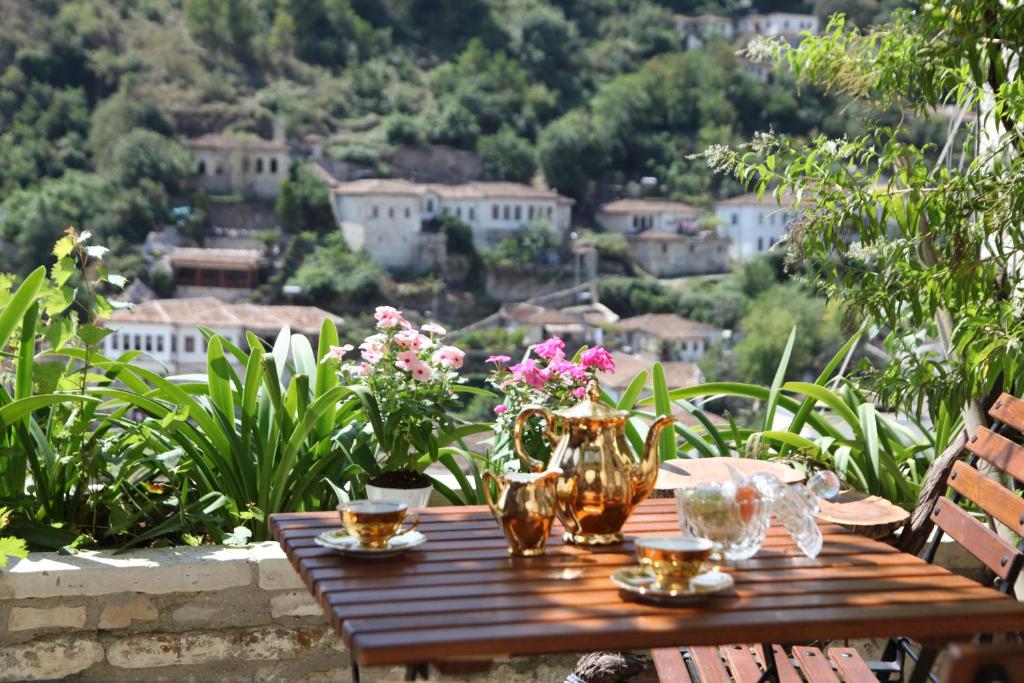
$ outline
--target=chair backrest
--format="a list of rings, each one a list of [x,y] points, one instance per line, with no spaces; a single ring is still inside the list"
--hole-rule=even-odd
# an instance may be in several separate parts
[[[1024,645],[1018,644],[983,646],[953,645],[949,647],[949,656],[946,662],[941,679],[944,683],[1024,683]]]
[[[946,483],[953,491],[952,498],[940,497],[932,508],[931,519],[938,528],[924,559],[933,561],[943,534],[948,535],[979,560],[1000,579],[1000,589],[1009,592],[1024,566],[1024,542],[1016,546],[1001,537],[984,523],[961,508],[958,503],[964,498],[1012,530],[1019,536],[1024,536],[1024,499],[980,471],[977,466],[983,462],[998,469],[1018,481],[1024,481],[1024,447],[1014,443],[998,432],[1007,427],[1024,433],[1024,401],[1004,393],[991,407],[988,414],[995,420],[994,429],[981,428],[967,441],[966,451],[972,455],[967,462],[956,461]]]

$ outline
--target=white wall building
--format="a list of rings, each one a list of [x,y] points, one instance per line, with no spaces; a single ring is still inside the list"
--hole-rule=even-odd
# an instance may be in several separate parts
[[[614,327],[622,336],[624,344],[631,353],[655,360],[697,362],[711,344],[722,339],[722,330],[711,325],[686,319],[674,314],[647,314],[619,320]]]
[[[701,49],[706,41],[718,37],[727,41],[732,41],[735,35],[735,30],[733,22],[730,18],[718,15],[708,14],[693,16],[678,14],[674,16],[676,28],[684,37],[684,43],[687,50]]]
[[[291,159],[288,147],[281,141],[268,140],[248,135],[232,134],[209,134],[184,141],[185,147],[190,150],[195,160],[195,182],[212,194],[235,194],[263,199],[273,199],[278,196],[281,181],[287,178]]]
[[[140,304],[131,309],[114,311],[105,327],[114,331],[103,340],[105,354],[114,358],[127,351],[141,351],[142,355],[134,362],[152,370],[173,373],[205,371],[207,344],[198,327],[206,327],[243,349],[247,348],[245,333],[249,331],[272,342],[282,328],[289,327],[293,332],[306,335],[315,349],[322,323],[326,319],[339,326],[344,322],[341,318],[316,307],[284,305],[228,304],[211,297],[177,299],[157,299]]]
[[[572,200],[549,190],[509,182],[475,182],[458,185],[422,184],[399,179],[367,179],[341,183],[319,166],[318,171],[330,188],[334,215],[350,247],[355,250],[365,250],[372,260],[392,270],[416,271],[428,268],[436,262],[437,236],[432,222],[443,214],[452,214],[470,226],[476,248],[493,248],[504,239],[513,237],[534,219],[547,220],[560,238],[564,238],[570,228]]]
[[[717,202],[715,206],[715,213],[720,222],[719,233],[731,240],[730,255],[734,261],[747,260],[770,250],[789,230],[795,217],[792,207],[793,196],[783,195],[781,205],[775,201],[774,195],[767,191],[759,201],[756,193],[750,193]]]
[[[805,32],[817,35],[820,28],[820,21],[817,15],[779,12],[761,14],[752,14],[739,18],[736,24],[737,33],[746,36],[759,35],[768,38],[780,37],[791,43],[799,42],[800,35]]]
[[[638,234],[647,230],[676,234],[695,234],[699,229],[700,209],[681,202],[663,200],[621,199],[600,207],[595,217],[596,221],[605,231],[629,235]]]

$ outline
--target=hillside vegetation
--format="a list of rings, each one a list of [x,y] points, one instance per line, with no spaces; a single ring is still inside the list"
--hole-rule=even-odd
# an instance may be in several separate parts
[[[446,145],[478,153],[488,178],[528,181],[537,176],[576,199],[582,217],[602,198],[637,191],[640,177],[656,176],[660,194],[700,203],[740,189],[686,156],[713,143],[735,143],[764,128],[799,135],[857,133],[859,115],[811,89],[798,90],[783,80],[766,83],[745,72],[733,46],[713,43],[701,51],[685,52],[672,13],[736,12],[732,2],[619,0],[0,0],[0,237],[13,247],[0,253],[0,269],[22,272],[46,259],[51,238],[70,223],[89,228],[125,259],[154,223],[165,219],[172,200],[198,204],[187,192],[191,164],[179,138],[224,129],[247,130],[269,136],[272,117],[281,116],[293,140],[314,132],[326,136],[329,156],[368,164],[388,174],[382,154],[397,145]],[[819,3],[818,11],[855,10],[864,22],[887,11],[875,1]],[[815,10],[802,2],[755,2],[756,9]],[[323,225],[298,225],[291,228],[321,230]]]

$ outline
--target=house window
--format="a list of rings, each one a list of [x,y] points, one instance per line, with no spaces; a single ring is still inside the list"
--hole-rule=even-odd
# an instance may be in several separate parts
[[[503,210],[503,219],[505,220],[509,220],[510,218],[510,206],[508,205],[504,205]]]
[[[475,208],[471,207],[468,210],[468,216],[471,221],[475,220]]]
[[[255,170],[257,174],[262,174],[264,169],[264,164],[262,158],[256,158]]]
[[[493,204],[495,205],[492,205],[492,219],[498,220],[499,216],[499,208],[497,204]]]
[[[145,335],[145,350],[150,353],[153,349],[153,339],[152,335]]]
[[[393,219],[394,217],[394,208],[389,206],[388,211],[388,217]]]
[[[460,218],[462,217],[461,207],[456,207],[456,216]]]
[[[164,352],[164,337],[161,335],[156,337],[156,351],[160,353]]]
[[[661,245],[662,249],[662,253],[663,255],[667,255],[668,251],[668,246],[667,244],[663,244]]]
[[[204,337],[203,339],[202,346],[203,353],[207,353],[209,346],[209,341],[208,339]]]
[[[514,219],[518,221],[519,220],[521,220],[521,206],[518,206],[518,205],[514,207]]]
[[[190,335],[186,335],[184,338],[184,349],[185,353],[194,353],[195,349],[195,341],[194,336]]]
[[[639,228],[639,220],[638,216],[633,215],[635,216],[632,216],[632,226],[635,228]]]
[[[534,208],[532,205],[528,207],[528,219],[533,219],[534,215]]]
[[[404,214],[405,218],[410,218],[411,214],[410,209],[409,207],[406,207],[404,211]]]
[[[118,350],[118,337],[115,333],[115,335],[112,335],[110,342],[110,348],[114,350]]]
[[[276,158],[272,158],[270,161],[270,173],[275,175],[278,171],[278,163]]]
[[[134,337],[134,349],[138,350],[142,350],[142,339],[141,335],[137,334]]]
[[[172,354],[177,354],[177,335],[172,332],[170,339],[170,350]]]
[[[122,343],[121,345],[122,349],[126,351],[130,349],[130,340],[129,335],[123,335],[122,339]]]
[[[242,167],[243,173],[249,173],[250,167],[250,160],[247,156],[242,161]]]
[[[549,218],[551,218],[552,214],[552,209],[551,207],[547,207],[546,212],[546,216]]]
[[[433,200],[428,200],[427,205],[427,211],[431,214],[434,210],[434,205]]]
[[[379,210],[377,206],[373,205],[371,209],[371,217],[373,218],[377,218],[379,214]]]
[[[205,175],[207,171],[206,162],[203,160],[199,160],[197,172],[200,175]]]
[[[739,219],[738,213],[733,212],[731,216],[731,224],[733,225],[737,225],[738,223],[738,217]]]
[[[759,252],[764,250],[763,243],[763,238],[759,236],[758,241],[758,245],[757,247]]]
[[[222,165],[219,161],[215,166],[215,174],[218,175],[222,175],[223,173],[223,167]]]

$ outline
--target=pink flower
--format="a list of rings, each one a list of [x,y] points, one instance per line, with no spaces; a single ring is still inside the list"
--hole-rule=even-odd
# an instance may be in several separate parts
[[[404,348],[410,349],[414,351],[419,351],[423,349],[428,348],[432,345],[432,341],[427,337],[412,329],[407,329],[395,335],[394,339],[396,343]]]
[[[371,365],[367,363],[360,363],[358,368],[357,373],[362,376],[369,376],[372,372],[373,369]]]
[[[548,359],[564,357],[565,344],[561,338],[554,336],[545,341],[534,346],[533,349],[537,356]]]
[[[461,368],[463,364],[465,353],[459,348],[452,346],[442,346],[434,355],[434,362],[441,366],[456,369]]]
[[[347,353],[353,350],[353,346],[350,344],[346,344],[342,346],[330,346],[328,353],[326,353],[321,361],[323,363],[336,360],[338,361],[342,360]]]
[[[582,354],[581,359],[581,363],[585,368],[595,367],[604,372],[614,372],[615,368],[614,360],[609,352],[602,347],[598,346],[589,349]]]
[[[510,356],[504,355],[492,355],[487,358],[485,362],[490,363],[494,362],[497,366],[505,363],[511,360]]]
[[[549,364],[548,369],[553,372],[561,375],[567,381],[572,382],[585,380],[589,378],[586,368],[582,365],[571,362],[563,359],[553,361]]]
[[[587,395],[587,391],[586,387],[581,386],[576,388],[572,391],[572,395],[577,398],[582,398]]]
[[[502,415],[506,413],[508,409],[506,405],[502,404],[498,404],[492,411],[497,415]]]
[[[413,378],[418,381],[425,382],[429,380],[432,374],[430,367],[421,362],[417,362],[410,370]]]
[[[375,311],[375,318],[378,323],[378,327],[386,329],[401,326],[405,321],[400,311],[390,306],[378,306]]]
[[[370,364],[375,364],[380,361],[383,355],[382,353],[370,350],[364,350],[360,353],[363,360]]]
[[[415,352],[411,350],[406,350],[399,353],[395,365],[400,369],[408,371],[411,371],[414,366],[421,363]]]
[[[537,366],[536,362],[531,359],[527,359],[509,368],[516,379],[523,381],[531,386],[535,388],[541,388],[545,386],[550,377],[550,373],[546,370],[542,369]]]
[[[431,334],[435,334],[441,336],[446,335],[446,329],[440,325],[434,322],[429,322],[421,326],[421,331]]]

